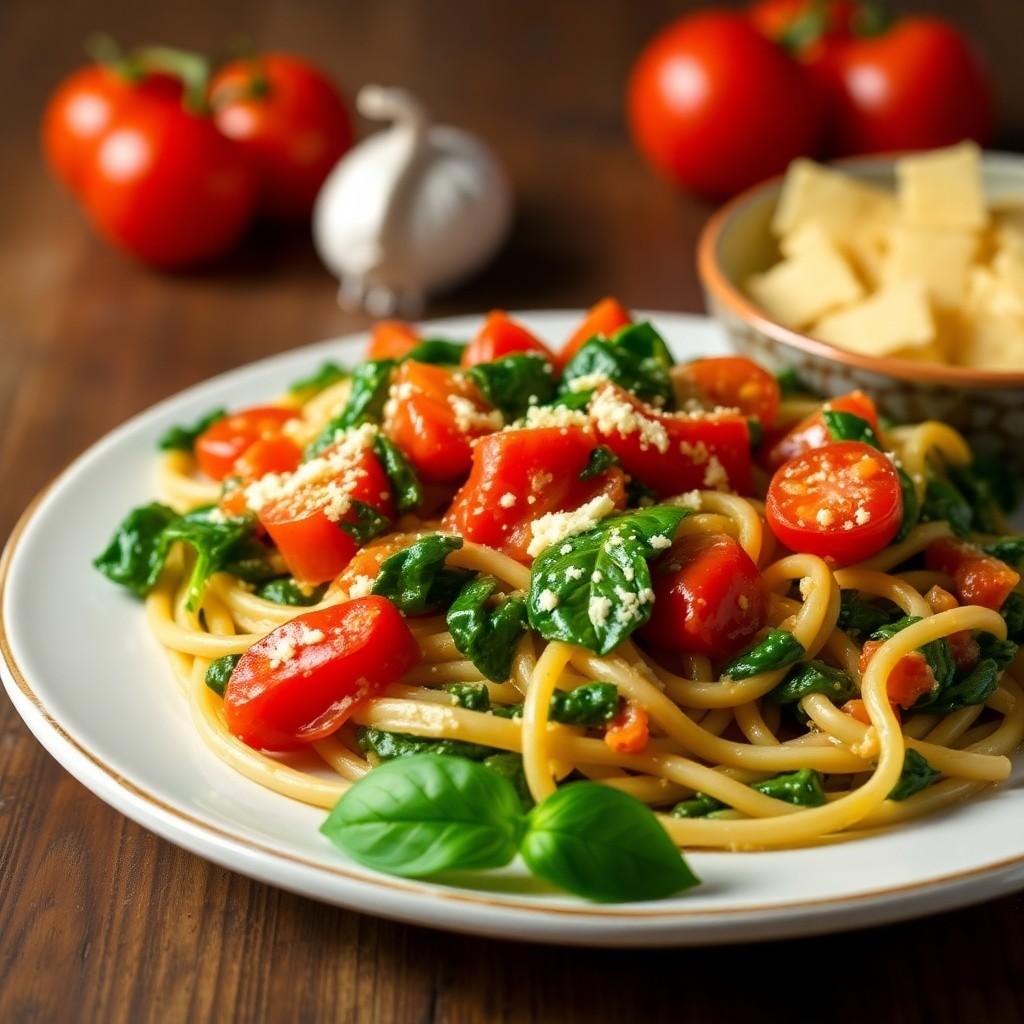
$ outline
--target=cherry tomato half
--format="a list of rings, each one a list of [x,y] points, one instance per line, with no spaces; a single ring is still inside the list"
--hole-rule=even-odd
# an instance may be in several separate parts
[[[829,444],[832,440],[823,415],[824,411],[839,411],[851,413],[867,421],[877,434],[879,427],[878,416],[873,400],[861,391],[855,391],[848,394],[833,398],[786,433],[783,437],[767,447],[763,461],[767,468],[774,470],[790,459],[804,452]]]
[[[506,313],[500,310],[494,310],[488,315],[480,330],[464,351],[461,362],[463,367],[469,367],[481,363],[488,363],[507,355],[518,353],[531,352],[539,354],[553,362],[554,357],[550,350],[525,327],[508,317]]]
[[[421,339],[417,331],[408,323],[398,320],[382,320],[374,324],[366,358],[370,360],[401,359],[420,343]]]
[[[746,416],[757,418],[763,427],[768,428],[774,422],[780,403],[780,388],[775,377],[752,360],[738,356],[702,358],[673,368],[672,375],[677,394],[680,398],[693,397],[710,407],[718,406],[736,408]]]
[[[297,417],[296,411],[278,406],[267,406],[248,409],[231,414],[215,422],[198,437],[195,444],[195,454],[200,470],[215,480],[221,480],[231,474],[237,461],[249,447],[259,440],[279,436],[282,424]]]
[[[260,750],[283,751],[294,749],[334,733],[355,709],[400,678],[421,659],[418,644],[396,607],[382,597],[369,596],[303,614],[283,624],[253,645],[243,655],[231,675],[224,694],[224,712],[229,731],[250,746]]]
[[[590,308],[580,326],[570,335],[558,355],[558,363],[564,366],[588,340],[596,336],[611,337],[616,331],[632,322],[630,314],[617,299],[607,296]]]
[[[900,482],[893,464],[882,452],[864,443],[848,441],[830,444],[799,455],[783,465],[775,474],[769,487],[766,503],[766,518],[775,536],[792,551],[817,555],[837,566],[848,565],[868,558],[882,550],[893,538],[899,529],[903,513]]]

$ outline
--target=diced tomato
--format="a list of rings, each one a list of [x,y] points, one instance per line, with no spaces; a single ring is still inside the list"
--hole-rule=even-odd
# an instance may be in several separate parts
[[[738,543],[727,534],[696,533],[681,537],[651,568],[655,598],[651,617],[640,634],[655,647],[667,650],[726,658],[742,650],[764,624],[765,600],[759,569]]]
[[[303,614],[283,624],[253,645],[243,655],[231,675],[224,694],[225,718],[230,731],[248,745],[259,750],[278,751],[292,750],[332,734],[362,704],[399,679],[420,660],[419,646],[399,611],[385,598],[369,596]]]
[[[430,482],[456,481],[468,472],[472,459],[471,440],[501,427],[501,416],[487,404],[472,381],[443,367],[408,360],[397,369],[392,386],[392,394],[396,397],[392,408],[387,410],[384,428],[389,437],[401,448],[422,478]]]
[[[891,461],[882,453],[867,444],[849,441],[834,443],[808,451],[788,461],[776,472],[769,487],[766,503],[766,518],[775,536],[792,551],[817,555],[838,566],[847,565],[866,559],[882,550],[893,538],[899,529],[902,517],[902,496],[899,478]]]
[[[343,570],[358,550],[358,543],[343,525],[359,521],[354,502],[362,502],[390,520],[395,518],[395,508],[389,479],[373,452],[365,450],[352,460],[350,465],[341,467],[331,480],[321,480],[298,487],[288,495],[268,503],[258,513],[260,521],[279,550],[292,575],[303,584],[318,584],[331,580]],[[339,517],[332,506],[339,490],[346,498],[349,506]],[[331,448],[320,456],[329,459]]]
[[[246,512],[245,486],[270,473],[281,474],[293,472],[301,462],[302,450],[295,442],[282,434],[266,436],[248,447],[236,461],[227,487],[219,503],[220,508],[226,515],[237,516]]]
[[[716,406],[735,408],[746,416],[757,418],[763,427],[770,428],[776,418],[781,398],[777,379],[752,360],[742,356],[702,358],[673,368],[672,376],[677,395],[680,399],[693,398],[712,408]]]
[[[766,468],[773,470],[794,457],[807,451],[822,447],[832,441],[823,416],[824,411],[838,411],[850,413],[868,421],[877,434],[879,427],[877,411],[871,398],[858,390],[848,394],[831,399],[818,410],[799,423],[782,438],[765,450],[764,461]]]
[[[373,327],[367,351],[367,359],[373,360],[392,359],[401,359],[420,343],[421,339],[417,331],[407,322],[396,320],[384,320],[376,323]]]
[[[980,658],[980,647],[971,630],[964,630],[948,635],[946,639],[957,671],[966,672],[974,668]],[[935,585],[925,594],[925,598],[934,613],[955,609],[960,604],[954,596],[943,588]]]
[[[208,476],[215,480],[221,480],[232,473],[236,460],[252,445],[260,439],[279,435],[282,424],[298,416],[296,410],[276,406],[256,407],[231,414],[214,423],[197,438],[195,445],[195,454],[200,469]]]
[[[607,296],[591,307],[583,321],[565,343],[558,356],[559,365],[564,366],[588,340],[596,336],[610,337],[618,330],[632,322],[630,314],[617,299]]]
[[[890,672],[886,685],[887,695],[892,703],[905,709],[909,708],[921,697],[932,692],[938,684],[924,654],[919,651],[913,651],[900,659]],[[863,646],[859,661],[860,672],[864,673],[873,657],[884,641],[869,640]]]
[[[627,700],[616,716],[607,726],[604,736],[604,742],[616,752],[623,754],[633,754],[642,752],[646,747],[649,740],[649,717],[646,711],[641,705]]]
[[[462,366],[467,368],[480,363],[492,362],[504,356],[517,353],[533,352],[543,356],[553,363],[555,355],[525,327],[508,317],[506,313],[500,310],[494,310],[488,315],[480,330],[464,351],[461,360]]]
[[[585,481],[579,478],[596,443],[589,431],[576,426],[499,431],[475,443],[471,474],[443,519],[444,526],[471,541],[494,547],[528,564],[530,560],[527,551],[531,538],[530,523],[546,513],[574,509],[600,495],[607,494],[618,508],[625,505],[624,473],[615,466]]]
[[[601,442],[615,452],[626,472],[662,496],[670,496],[694,489],[727,489],[749,495],[752,486],[749,429],[745,416],[729,413],[690,414],[658,412],[626,391],[612,384],[606,384],[597,391],[591,407],[596,432]]]
[[[870,725],[871,721],[863,700],[856,698],[846,702],[840,709],[843,713],[851,717],[865,725]],[[895,704],[891,704],[892,709],[897,721],[901,721],[901,716],[899,707]]]
[[[981,606],[996,610],[1002,607],[1007,598],[1020,582],[1020,574],[1004,562],[985,553],[973,544],[953,538],[944,538],[931,543],[926,552],[926,565],[928,569],[945,573],[953,577],[956,594],[961,604]]]

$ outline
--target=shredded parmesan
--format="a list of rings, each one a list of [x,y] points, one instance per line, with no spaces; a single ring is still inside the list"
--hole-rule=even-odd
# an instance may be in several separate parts
[[[532,557],[572,536],[590,529],[614,510],[615,504],[608,495],[600,495],[573,511],[549,513],[538,518],[531,525],[531,540],[526,552]]]

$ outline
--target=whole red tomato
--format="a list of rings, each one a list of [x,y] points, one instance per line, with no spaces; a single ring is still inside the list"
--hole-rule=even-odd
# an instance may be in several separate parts
[[[278,219],[299,219],[309,216],[319,188],[339,157],[350,147],[353,137],[351,119],[342,97],[328,78],[310,63],[288,54],[272,53],[232,62],[219,71],[212,82],[211,97],[219,130],[240,145],[252,162],[259,182],[259,205],[261,212]]]
[[[244,154],[218,131],[211,118],[190,112],[179,99],[137,89],[117,110],[108,129],[88,154],[81,172],[80,192],[86,211],[95,225],[112,243],[150,265],[171,269],[201,264],[223,253],[238,239],[248,224],[254,201],[254,181]]]
[[[988,74],[967,40],[955,27],[936,17],[909,17],[898,21],[883,34],[857,39],[842,47],[830,62],[836,100],[834,123],[836,149],[843,154],[943,147],[970,138],[983,145],[990,139],[993,125],[993,96]]]
[[[784,170],[793,158],[816,151],[820,124],[819,101],[805,69],[757,31],[743,14],[721,11],[711,11],[682,18],[665,29],[642,52],[630,76],[627,101],[628,117],[635,142],[645,157],[669,180],[708,197],[724,197]]]

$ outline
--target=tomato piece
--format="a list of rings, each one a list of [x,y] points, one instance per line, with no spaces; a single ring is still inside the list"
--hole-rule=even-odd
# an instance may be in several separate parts
[[[995,610],[1000,609],[1010,594],[1020,582],[1020,574],[1004,562],[985,553],[973,544],[953,538],[943,538],[928,545],[925,560],[927,569],[945,573],[953,577],[956,594],[961,604],[982,606]]]
[[[401,359],[408,355],[421,341],[420,335],[413,326],[401,320],[383,320],[374,324],[366,356],[368,360]]]
[[[221,480],[231,474],[237,461],[249,447],[259,440],[279,436],[282,424],[298,416],[295,410],[277,406],[260,406],[230,414],[215,422],[198,437],[195,444],[195,454],[200,470],[215,480]]]
[[[358,551],[332,584],[331,590],[339,589],[348,594],[354,584],[365,584],[365,580],[375,580],[379,573],[382,562],[387,558],[414,543],[417,535],[404,533],[390,533],[380,538],[376,539]]]
[[[917,700],[933,691],[938,685],[925,655],[918,651],[913,651],[899,659],[891,671],[886,683],[886,693],[891,702],[904,709],[909,709]],[[863,646],[859,660],[859,667],[861,674],[865,672],[875,654],[885,641],[868,640]]]
[[[272,631],[245,652],[232,673],[224,694],[225,720],[231,733],[255,749],[273,751],[296,749],[334,733],[359,706],[402,677],[421,659],[418,643],[398,610],[385,598],[370,596],[302,614]]]
[[[630,313],[616,298],[605,297],[589,309],[583,321],[567,340],[558,355],[558,363],[563,366],[569,362],[576,353],[587,341],[596,336],[611,337],[616,331],[632,322]]]
[[[898,533],[903,512],[900,482],[892,462],[874,447],[858,442],[847,441],[830,444],[799,455],[783,465],[775,474],[769,487],[766,503],[766,518],[775,536],[792,551],[818,555],[838,567],[867,559],[882,550]]]
[[[267,53],[230,62],[218,71],[211,84],[211,100],[218,129],[242,151],[254,169],[259,187],[260,213],[283,221],[308,218],[321,185],[342,154],[352,145],[353,131],[350,115],[340,93],[325,73],[302,58],[286,53]]]
[[[291,574],[301,583],[318,584],[331,580],[341,572],[356,553],[359,544],[343,525],[358,522],[355,502],[362,502],[390,520],[395,518],[395,507],[388,476],[372,451],[364,450],[355,455],[331,458],[336,449],[327,449],[318,459],[326,468],[308,481],[286,478],[285,493],[264,505],[258,512],[259,520],[279,550]]]
[[[494,310],[487,317],[480,330],[463,352],[461,363],[466,368],[481,363],[489,363],[509,354],[532,352],[543,356],[550,361],[554,361],[554,356],[547,346],[526,328],[510,318],[502,310]]]
[[[386,409],[384,429],[390,438],[401,448],[422,478],[430,483],[458,480],[468,472],[472,461],[471,440],[501,428],[502,416],[486,403],[471,380],[446,368],[407,360],[396,370],[391,393],[394,399]]]
[[[964,630],[948,635],[946,638],[953,661],[958,671],[967,672],[974,668],[980,658],[980,647],[971,630]],[[925,594],[925,598],[934,613],[955,609],[959,606],[959,602],[951,593],[936,585]]]
[[[694,533],[680,537],[651,568],[655,599],[651,617],[641,630],[641,635],[654,647],[677,652],[701,654],[716,658],[730,657],[748,645],[765,621],[765,598],[759,569],[737,542],[727,534]]]
[[[779,385],[775,377],[752,360],[739,356],[703,358],[674,368],[671,374],[679,399],[695,398],[711,408],[718,406],[736,408],[745,416],[757,418],[763,427],[768,428],[773,424],[779,408],[781,397]]]
[[[827,428],[823,415],[825,411],[848,412],[869,422],[875,432],[880,431],[877,410],[871,398],[862,392],[855,391],[848,394],[831,399],[819,409],[800,422],[782,438],[767,448],[764,461],[766,468],[774,470],[799,454],[831,443],[832,439]]]
[[[590,410],[599,441],[615,452],[626,472],[662,496],[670,496],[694,489],[729,489],[741,494],[749,494],[752,488],[749,426],[744,416],[731,413],[667,413],[659,412],[616,385],[606,384],[596,392]]]
[[[603,741],[615,752],[623,754],[633,754],[642,752],[646,747],[649,740],[649,715],[640,704],[627,700],[616,716],[606,727]]]
[[[848,701],[841,706],[840,711],[865,725],[871,725],[871,720],[863,700],[856,698]],[[895,704],[890,704],[897,721],[901,721],[901,715],[899,707]]]
[[[596,444],[592,434],[579,426],[507,430],[487,436],[475,444],[471,473],[443,519],[444,527],[471,541],[493,547],[527,564],[532,522],[546,513],[575,509],[603,493],[608,495],[617,507],[625,506],[625,475],[615,466],[588,480],[579,479]]]
[[[302,457],[302,448],[285,435],[271,435],[262,438],[249,446],[235,462],[232,475],[239,477],[243,483],[249,483],[271,473],[281,474],[293,472],[300,464]]]

